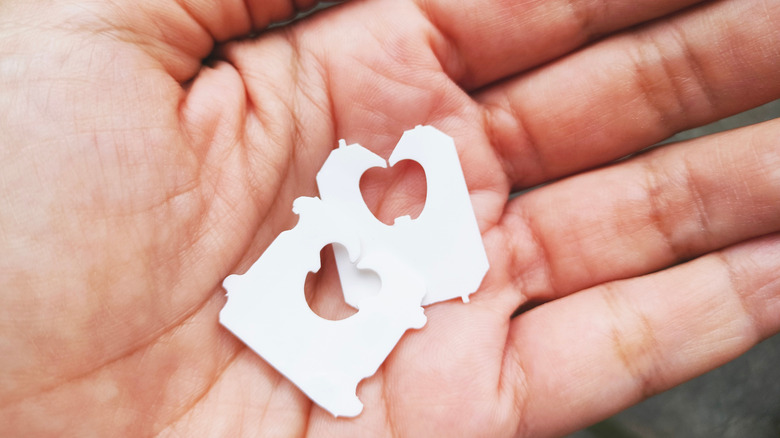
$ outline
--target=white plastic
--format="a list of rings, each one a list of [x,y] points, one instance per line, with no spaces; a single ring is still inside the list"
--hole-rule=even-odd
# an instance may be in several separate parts
[[[223,282],[228,294],[228,302],[220,313],[220,322],[297,386],[316,403],[336,416],[352,417],[361,413],[362,405],[355,393],[360,380],[374,374],[407,329],[421,327],[427,322],[420,304],[425,291],[423,281],[416,272],[390,254],[377,252],[361,257],[358,268],[376,271],[383,285],[377,295],[365,301],[357,313],[341,321],[332,321],[319,317],[308,307],[303,289],[307,273],[320,269],[320,249],[329,243],[340,243],[355,261],[360,254],[359,239],[353,227],[344,221],[342,213],[316,198],[297,198],[293,210],[301,216],[296,227],[281,234],[251,268],[243,275],[231,275]]]
[[[292,210],[300,215],[298,224],[291,230],[281,233],[245,274],[228,276],[223,284],[228,293],[227,303],[220,313],[220,322],[319,405],[336,416],[356,417],[363,409],[355,391],[360,380],[374,374],[407,329],[423,327],[426,321],[421,305],[460,297],[465,301],[479,286],[488,268],[488,263],[452,138],[431,127],[417,127],[403,135],[389,161],[391,166],[404,159],[416,160],[425,169],[428,189],[425,207],[417,219],[398,218],[393,226],[388,226],[376,219],[364,203],[359,186],[360,177],[368,168],[388,165],[383,159],[357,144],[348,146],[342,141],[339,148],[333,151],[316,177],[322,199],[302,197],[295,200]],[[319,317],[309,307],[304,294],[306,274],[320,270],[320,249],[332,243],[334,248],[345,300],[360,310],[342,321],[332,321]],[[376,284],[377,277],[364,270],[376,272],[381,286]]]
[[[367,207],[360,192],[359,181],[364,172],[373,167],[387,167],[385,160],[358,144],[347,145],[342,143],[338,149],[333,151],[316,177],[321,199],[341,212],[352,221],[360,238],[361,254],[366,256],[378,252],[388,252],[412,266],[424,279],[427,291],[422,304],[426,305],[459,297],[468,302],[469,295],[477,290],[489,267],[487,258],[453,140],[445,134],[430,126],[418,126],[403,135],[389,159],[391,166],[402,160],[413,160],[419,163],[425,171],[427,183],[427,200],[419,217],[413,220],[406,216],[395,219],[394,225],[389,226],[379,221]],[[376,289],[375,278],[369,273],[358,271],[345,250],[334,247],[339,274],[346,303],[360,309],[362,301]]]

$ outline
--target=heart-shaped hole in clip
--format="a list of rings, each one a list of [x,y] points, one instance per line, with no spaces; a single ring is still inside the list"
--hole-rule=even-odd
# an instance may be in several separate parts
[[[421,165],[414,160],[403,160],[388,168],[375,167],[368,170],[363,174],[360,180],[360,190],[366,205],[376,218],[387,225],[392,225],[397,217],[408,216],[412,219],[419,217],[425,205],[427,194],[427,183],[425,173]]]
[[[312,311],[320,317],[333,321],[343,320],[355,314],[357,310],[345,302],[343,291],[339,278],[333,251],[336,244],[329,244],[320,251],[321,268],[316,272],[311,272],[307,275],[304,287],[304,291],[307,303]],[[360,270],[360,274],[375,278],[375,289],[367,292],[368,296],[375,295],[379,292],[380,282],[378,275],[370,270]]]

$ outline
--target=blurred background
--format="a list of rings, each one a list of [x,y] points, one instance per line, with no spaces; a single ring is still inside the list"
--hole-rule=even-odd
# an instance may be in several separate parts
[[[567,438],[654,438],[658,437],[713,438],[780,438],[780,334],[761,343],[744,355],[725,365],[675,388],[655,396],[610,418],[584,430],[572,434]],[[667,142],[680,141],[752,124],[780,117],[780,99],[769,104],[697,129],[683,132],[671,138]],[[780,153],[780,138],[778,138],[778,153]]]

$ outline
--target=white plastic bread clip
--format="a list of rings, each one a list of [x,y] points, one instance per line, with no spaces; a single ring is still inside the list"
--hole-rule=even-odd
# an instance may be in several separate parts
[[[361,269],[372,269],[379,275],[382,285],[378,294],[367,300],[355,315],[340,321],[327,320],[315,314],[307,304],[303,289],[307,273],[319,270],[321,248],[330,243],[340,243],[355,260],[360,253],[359,239],[352,226],[342,220],[343,216],[332,207],[316,198],[297,198],[293,209],[301,216],[296,227],[281,234],[269,247],[258,261],[243,275],[230,275],[223,283],[229,294],[227,303],[220,313],[220,322],[297,386],[316,403],[336,416],[352,417],[361,413],[362,405],[355,393],[360,380],[374,374],[407,329],[423,327],[426,320],[420,303],[425,291],[423,282],[416,272],[387,253],[374,253],[361,259],[357,266]]]
[[[228,293],[227,303],[220,313],[220,322],[319,405],[336,416],[356,417],[363,409],[355,391],[360,380],[374,374],[407,329],[423,327],[426,321],[421,305],[462,297],[464,302],[479,286],[488,269],[488,263],[453,140],[434,128],[419,126],[404,134],[388,161],[390,165],[406,159],[417,161],[426,173],[428,199],[418,219],[397,218],[394,225],[388,226],[376,219],[364,203],[359,186],[360,177],[368,168],[388,166],[384,159],[357,144],[347,146],[344,141],[330,155],[316,176],[321,198],[302,197],[295,200],[292,210],[299,215],[299,222],[293,229],[281,233],[245,274],[228,276],[223,284]],[[334,250],[345,301],[360,310],[342,321],[331,321],[314,314],[306,301],[303,289],[307,274],[320,269],[320,250],[332,242]],[[360,270],[372,270],[379,276],[381,287],[376,286],[376,277]]]
[[[469,295],[477,290],[489,267],[488,261],[454,143],[452,138],[430,126],[420,126],[404,133],[389,159],[390,166],[407,159],[419,162],[425,172],[427,183],[427,196],[424,208],[418,218],[412,220],[408,217],[397,218],[393,226],[388,226],[377,219],[365,204],[360,191],[359,182],[363,173],[371,167],[387,167],[385,160],[357,144],[347,146],[343,144],[332,152],[316,177],[321,199],[352,219],[356,225],[361,244],[361,254],[371,254],[376,251],[392,253],[415,268],[424,279],[427,291],[422,304],[426,305],[459,297],[468,302]],[[348,254],[338,247],[334,247],[339,274],[346,302],[358,309],[369,291],[375,290],[373,277],[359,271],[350,261]]]

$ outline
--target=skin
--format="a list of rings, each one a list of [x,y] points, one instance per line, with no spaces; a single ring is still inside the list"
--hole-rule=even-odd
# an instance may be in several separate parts
[[[680,131],[780,98],[780,3],[768,0],[503,1],[379,0],[348,2],[294,24],[266,30],[312,1],[86,1],[8,0],[0,3],[0,382],[0,436],[554,436],[577,430],[732,359],[780,329],[780,126],[779,120],[631,155]],[[225,298],[220,282],[229,274],[245,271],[279,233],[294,226],[293,198],[316,195],[315,173],[340,138],[360,143],[387,158],[402,132],[418,124],[431,124],[454,137],[492,269],[469,304],[453,301],[426,307],[427,326],[407,333],[377,373],[358,387],[365,411],[355,419],[333,419],[217,323]],[[361,186],[368,206],[383,220],[421,211],[425,196],[423,170],[410,164],[367,174]],[[326,257],[323,270],[306,284],[313,309],[339,317],[333,262]],[[546,184],[508,201],[510,192]]]

